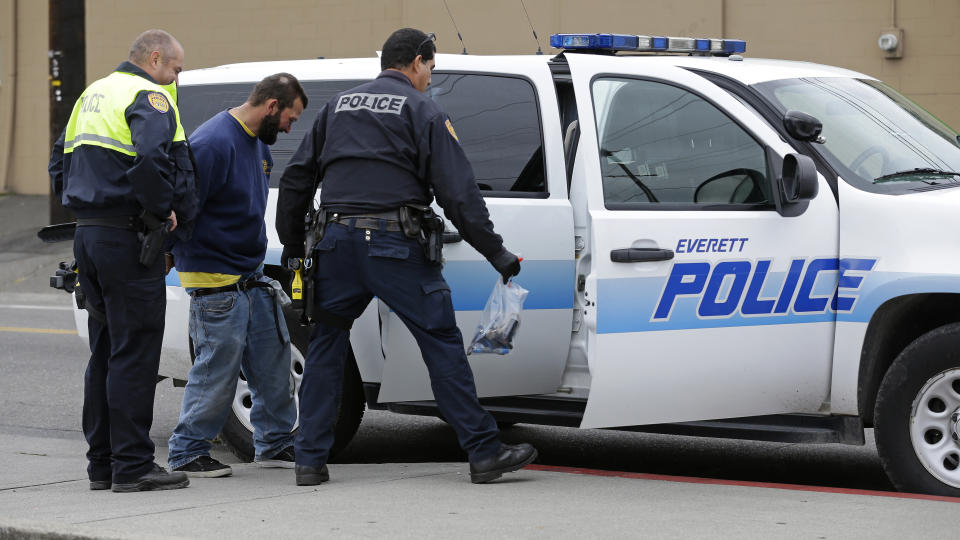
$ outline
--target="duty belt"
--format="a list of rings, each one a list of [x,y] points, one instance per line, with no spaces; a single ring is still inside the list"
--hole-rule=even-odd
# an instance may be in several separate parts
[[[336,212],[327,214],[326,223],[336,223],[347,226],[351,225],[356,228],[380,230],[382,222],[385,231],[396,232],[401,231],[398,210],[394,210],[377,213],[345,214]]]
[[[272,288],[269,283],[262,282],[256,279],[250,279],[246,281],[239,281],[233,284],[219,287],[205,288],[201,288],[190,292],[189,294],[195,297],[203,296],[225,292],[245,292],[251,289],[260,287],[267,288]]]
[[[99,217],[77,218],[76,227],[93,226],[97,226],[124,229],[134,231],[143,231],[145,228],[143,221],[137,216],[116,216],[112,217]]]

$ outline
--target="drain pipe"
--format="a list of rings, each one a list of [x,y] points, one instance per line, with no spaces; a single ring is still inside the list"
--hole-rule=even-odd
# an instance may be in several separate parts
[[[12,159],[14,146],[16,97],[17,93],[18,31],[18,8],[17,10],[18,0],[11,0],[9,24],[10,48],[9,61],[10,67],[6,75],[0,84],[4,84],[8,90],[4,92],[4,102],[0,110],[8,127],[6,144],[0,150],[3,154],[1,161],[4,166],[0,174],[0,192],[7,191],[10,173],[12,169]]]

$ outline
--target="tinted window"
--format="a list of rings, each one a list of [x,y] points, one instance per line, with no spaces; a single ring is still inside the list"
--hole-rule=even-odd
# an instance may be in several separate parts
[[[179,89],[178,104],[185,133],[190,134],[205,121],[223,110],[240,105],[247,99],[255,83],[239,83],[233,84],[186,86]],[[300,81],[309,99],[308,107],[297,122],[293,124],[290,133],[279,133],[277,142],[270,147],[274,165],[270,180],[271,187],[276,187],[289,160],[299,145],[306,131],[312,128],[317,111],[336,94],[366,81]]]
[[[510,195],[510,192],[546,192],[544,163],[538,105],[532,84],[522,78],[473,74],[435,73],[427,92],[449,115],[461,144],[473,168],[479,187],[487,195]]]
[[[764,149],[749,134],[713,105],[696,95],[674,86],[643,80],[602,78],[593,83],[593,96],[600,146],[602,176],[605,204],[612,209],[690,207],[694,205],[742,205],[766,207],[770,200]]]

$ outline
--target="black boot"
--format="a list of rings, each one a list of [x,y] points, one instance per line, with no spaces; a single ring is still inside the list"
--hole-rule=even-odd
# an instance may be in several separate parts
[[[516,445],[502,444],[500,451],[493,457],[470,463],[471,483],[485,483],[498,479],[502,474],[519,470],[534,461],[538,455],[536,449],[528,443],[523,443]]]
[[[320,468],[297,464],[295,467],[296,485],[301,486],[305,486],[318,485],[329,480],[329,474],[327,466],[323,464]]]
[[[153,469],[132,482],[112,484],[112,491],[120,493],[159,490],[178,489],[185,488],[189,485],[189,481],[185,473],[179,472],[168,473],[165,469],[153,463]]]
[[[107,490],[111,489],[112,484],[111,480],[90,480],[89,484],[90,490]]]

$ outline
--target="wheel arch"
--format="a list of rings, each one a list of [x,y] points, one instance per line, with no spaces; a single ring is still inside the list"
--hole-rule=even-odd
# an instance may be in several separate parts
[[[862,348],[858,382],[858,394],[859,412],[865,426],[873,426],[875,404],[878,390],[885,374],[898,355],[911,343],[921,336],[934,329],[949,323],[960,322],[960,294],[938,293],[925,293],[900,296],[890,299],[880,306],[872,316],[865,334]]]

